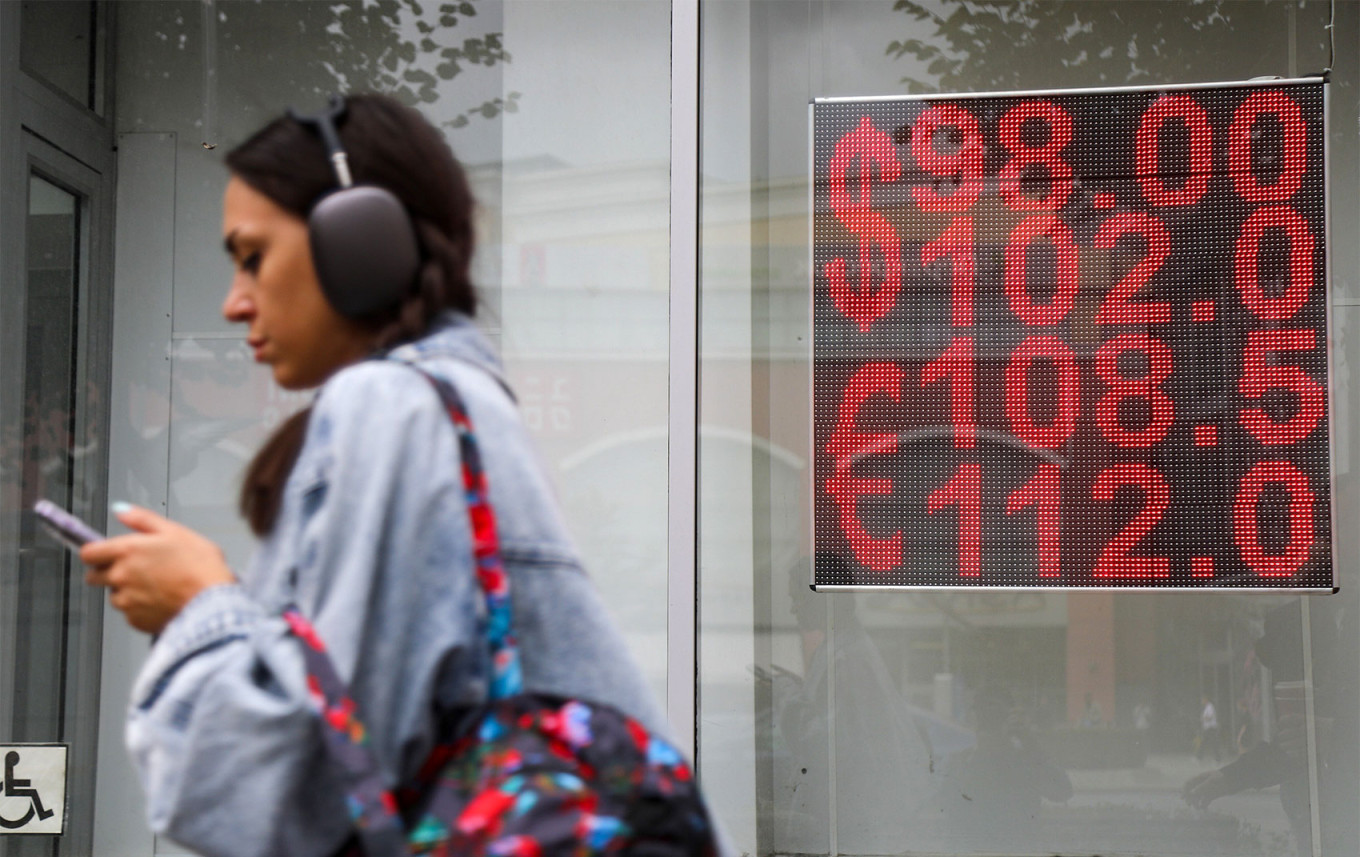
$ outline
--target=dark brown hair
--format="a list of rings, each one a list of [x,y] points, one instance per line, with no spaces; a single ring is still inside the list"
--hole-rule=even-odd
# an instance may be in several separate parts
[[[472,316],[477,298],[468,273],[474,247],[473,213],[474,201],[463,171],[440,132],[416,111],[385,95],[359,94],[346,97],[346,113],[337,125],[355,183],[384,186],[401,201],[413,221],[422,253],[422,266],[407,298],[394,309],[362,320],[375,333],[375,348],[384,349],[421,337],[444,310],[453,309]],[[305,218],[315,203],[337,185],[324,145],[312,129],[284,115],[270,123],[225,156],[230,172],[286,210]],[[271,531],[281,504],[284,486],[304,443],[310,406],[285,421],[262,446],[245,472],[239,502],[241,513],[257,536]]]

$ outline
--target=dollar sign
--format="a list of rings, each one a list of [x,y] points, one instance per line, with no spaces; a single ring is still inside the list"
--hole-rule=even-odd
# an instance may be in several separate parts
[[[860,283],[858,289],[848,282],[846,259],[838,257],[827,263],[823,269],[829,281],[832,300],[839,310],[855,322],[864,333],[880,318],[892,309],[901,287],[900,240],[895,230],[884,216],[870,208],[870,183],[874,164],[878,166],[880,180],[886,182],[897,180],[901,174],[901,166],[890,138],[865,116],[858,127],[837,142],[830,165],[830,199],[832,210],[838,220],[859,237]],[[877,244],[883,254],[885,275],[881,286],[875,291],[871,275],[872,244]],[[850,169],[857,159],[859,163],[859,195],[854,199],[847,192],[847,180]]]

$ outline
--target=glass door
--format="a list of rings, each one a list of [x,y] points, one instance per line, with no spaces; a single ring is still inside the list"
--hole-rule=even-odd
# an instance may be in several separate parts
[[[91,281],[101,246],[91,238],[100,212],[100,175],[34,136],[25,134],[24,212],[5,233],[5,252],[23,254],[22,277],[8,277],[0,286],[0,322],[5,332],[0,352],[0,524],[6,536],[0,543],[0,691],[0,744],[18,746],[6,754],[6,792],[0,818],[10,819],[0,834],[0,856],[88,854],[98,713],[98,660],[103,611],[101,593],[83,586],[80,562],[42,530],[30,509],[43,497],[102,527],[105,504],[106,428],[104,337],[108,310]],[[64,777],[37,779],[25,768],[26,744],[65,747]],[[47,826],[16,823],[27,814],[16,804],[15,779],[29,781],[35,818],[52,818]]]
[[[1360,544],[1355,382],[1357,285],[1357,3],[1281,2],[976,3],[971,0],[705,3],[701,23],[699,595],[699,767],[738,848],[754,855],[1022,855],[1123,853],[1165,857],[1360,855],[1360,671]],[[959,326],[981,363],[1004,364],[1023,346],[995,334],[1022,317],[1009,298],[977,300],[977,316],[950,308],[953,283],[998,295],[1014,260],[1026,286],[1056,270],[1055,255],[1010,253],[1011,227],[972,230],[952,272],[927,260],[954,234],[952,216],[919,225],[932,200],[970,172],[971,138],[947,122],[916,136],[910,123],[871,123],[840,147],[811,137],[808,104],[815,99],[958,95],[1302,77],[1329,67],[1329,228],[1335,521],[1333,553],[1340,593],[1322,596],[1024,590],[811,592],[811,571],[847,560],[818,543],[813,529],[900,543],[923,562],[957,561],[959,542],[943,545],[933,529],[962,515],[940,501],[975,496],[952,449],[934,446],[952,424],[946,393],[975,387],[965,371],[958,386],[932,383]],[[1139,247],[1100,248],[1093,237],[1109,213],[1074,193],[1045,213],[1073,231],[1076,306],[1097,306],[1134,265]],[[844,247],[847,305],[884,292],[912,332],[831,334],[843,301],[828,298],[837,264],[812,256],[813,235]],[[969,200],[968,230],[995,211],[1022,220],[1001,174],[1006,157],[986,158]],[[815,509],[840,490],[816,464],[845,443],[845,481],[883,489],[845,503],[846,517],[818,522]],[[888,385],[825,378],[848,362],[813,352],[816,339],[840,342],[877,362]],[[1058,530],[1095,541],[1091,515],[1110,514],[1091,494],[1052,512]],[[1061,141],[1037,122],[1007,124],[998,110],[977,122],[994,141],[1006,126],[1032,151]],[[1037,528],[1000,538],[979,523],[979,551],[1038,557]],[[1106,380],[1083,368],[1078,425],[1095,431]],[[1009,416],[987,442],[1015,450],[1013,472],[1040,472]],[[814,166],[835,156],[846,166],[846,195],[816,188]],[[985,414],[1005,390],[983,383],[958,410]],[[1091,354],[1123,334],[1073,319]],[[1197,288],[1208,284],[1207,246],[1171,250],[1194,256]],[[1193,530],[1167,516],[1145,535],[1173,539]],[[829,416],[845,422],[847,441],[813,428]],[[890,476],[887,463],[899,448],[914,464]],[[1170,295],[1170,264],[1149,283]],[[1241,370],[1215,345],[1231,378]],[[1029,386],[1028,366],[1015,374],[1018,390]],[[1269,120],[1249,133],[1264,142]]]

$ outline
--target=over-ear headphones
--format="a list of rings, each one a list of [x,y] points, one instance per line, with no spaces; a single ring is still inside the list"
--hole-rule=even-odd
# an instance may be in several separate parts
[[[401,202],[388,189],[370,185],[355,185],[350,174],[347,155],[340,141],[336,123],[347,109],[343,97],[332,95],[328,110],[308,116],[289,109],[288,115],[296,121],[315,129],[326,147],[339,187],[318,200],[308,215],[310,245],[318,278],[327,300],[341,316],[359,320],[379,310],[393,308],[410,293],[421,262],[414,226]]]

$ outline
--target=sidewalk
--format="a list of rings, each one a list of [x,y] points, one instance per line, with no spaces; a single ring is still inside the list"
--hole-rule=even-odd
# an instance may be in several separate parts
[[[1220,762],[1215,762],[1210,756],[1198,761],[1191,753],[1179,754],[1149,754],[1144,767],[1097,770],[1069,770],[1068,774],[1076,792],[1107,791],[1171,791],[1179,794],[1184,783],[1195,775],[1216,769],[1237,757],[1225,754]]]
[[[1180,796],[1185,783],[1196,775],[1217,769],[1237,757],[1225,755],[1219,763],[1210,758],[1198,760],[1189,752],[1176,754],[1150,754],[1144,766],[1137,768],[1068,771],[1075,792],[1072,799],[1061,805],[1045,805],[1044,812],[1058,837],[1080,836],[1080,832],[1098,827],[1110,853],[1158,853],[1163,845],[1167,851],[1231,857],[1297,857],[1296,846],[1276,788],[1250,790],[1220,798],[1205,810],[1193,809]]]

